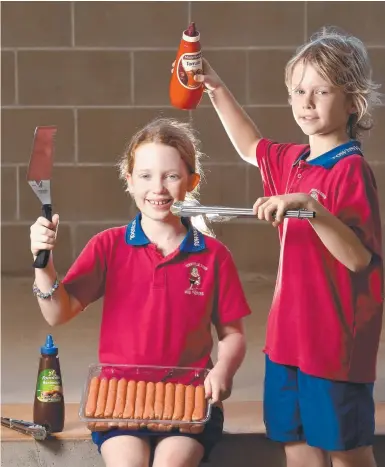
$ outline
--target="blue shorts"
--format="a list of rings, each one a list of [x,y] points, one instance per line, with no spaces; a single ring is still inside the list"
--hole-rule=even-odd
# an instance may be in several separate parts
[[[219,407],[213,407],[210,418],[206,424],[202,433],[196,434],[180,433],[179,431],[163,433],[161,434],[143,429],[144,430],[133,431],[118,429],[113,429],[106,431],[98,431],[92,432],[92,440],[97,445],[99,453],[100,453],[102,443],[112,437],[126,435],[141,437],[149,437],[152,450],[155,446],[157,439],[169,436],[186,436],[196,439],[204,448],[204,455],[203,462],[207,461],[212,448],[222,439],[224,419],[223,412]]]
[[[315,377],[304,373],[296,367],[278,364],[273,362],[266,355],[266,364],[264,390],[264,419],[268,438],[272,440],[285,443],[299,441],[305,441],[309,445],[328,451],[345,451],[373,444],[375,426],[374,413],[373,384],[355,383],[336,381]]]

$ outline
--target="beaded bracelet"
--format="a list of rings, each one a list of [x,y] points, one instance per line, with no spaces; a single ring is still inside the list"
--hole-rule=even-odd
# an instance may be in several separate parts
[[[35,281],[32,288],[34,295],[42,299],[46,299],[52,297],[53,293],[54,295],[55,290],[57,290],[59,286],[59,281],[57,277],[52,287],[49,292],[46,293],[42,292],[37,286]]]

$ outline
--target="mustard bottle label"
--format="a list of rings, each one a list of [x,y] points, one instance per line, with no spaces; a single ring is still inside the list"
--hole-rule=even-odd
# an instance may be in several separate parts
[[[202,86],[202,83],[194,81],[194,76],[197,74],[203,74],[202,54],[200,50],[199,52],[190,53],[182,54],[178,60],[177,71],[177,76],[179,81],[182,86],[188,89],[196,89]]]
[[[37,395],[37,399],[42,402],[59,402],[63,399],[62,390],[62,384],[61,379],[54,369],[46,369],[39,373],[36,391]]]

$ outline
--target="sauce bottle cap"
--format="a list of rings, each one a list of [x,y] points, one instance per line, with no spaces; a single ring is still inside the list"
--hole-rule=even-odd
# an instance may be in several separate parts
[[[53,338],[52,335],[48,334],[46,338],[46,340],[45,345],[41,347],[41,354],[48,355],[55,355],[58,353],[58,349],[54,344]]]

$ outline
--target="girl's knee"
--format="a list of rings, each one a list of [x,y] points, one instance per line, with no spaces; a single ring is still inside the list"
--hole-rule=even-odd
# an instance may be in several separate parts
[[[145,438],[140,438],[132,436],[116,436],[105,441],[101,446],[101,453],[106,467],[149,467],[150,456],[151,452],[149,441]]]
[[[204,447],[195,439],[187,437],[178,437],[163,438],[158,444],[155,450],[153,467],[198,467],[204,455]]]

